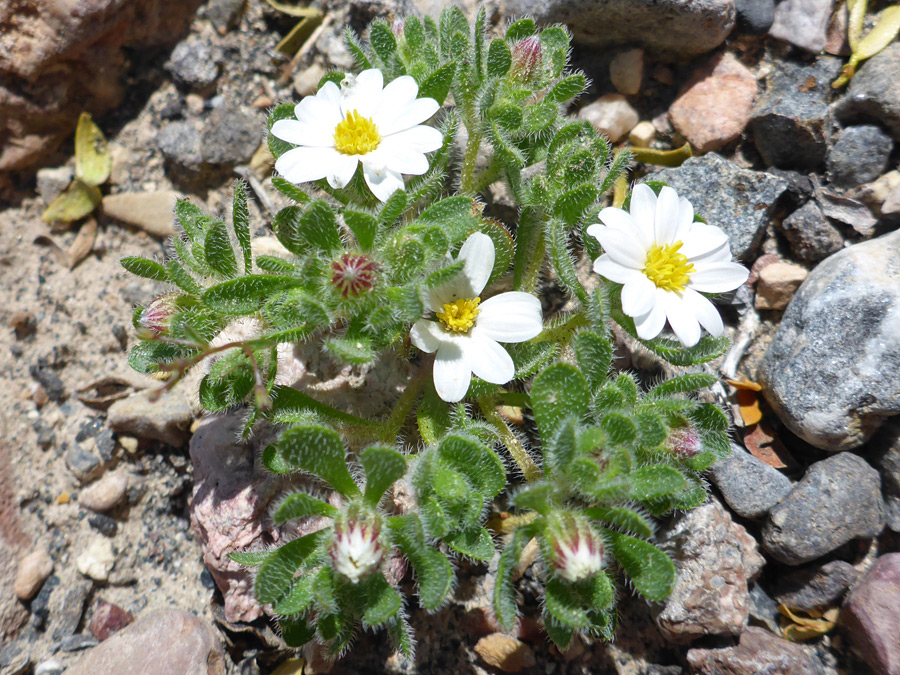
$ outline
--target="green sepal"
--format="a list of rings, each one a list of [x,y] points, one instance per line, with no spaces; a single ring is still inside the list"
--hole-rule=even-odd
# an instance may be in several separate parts
[[[400,595],[386,580],[381,573],[370,575],[366,580],[362,582],[360,591],[363,593],[365,609],[362,617],[365,624],[371,627],[379,626],[394,617],[399,611],[402,605],[402,599]]]

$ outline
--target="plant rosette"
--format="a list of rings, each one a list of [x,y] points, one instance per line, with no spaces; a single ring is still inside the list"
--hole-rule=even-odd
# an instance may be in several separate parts
[[[294,107],[296,119],[277,120],[270,132],[279,139],[298,146],[278,157],[275,170],[291,183],[298,184],[325,178],[331,187],[338,189],[347,186],[361,163],[365,182],[376,198],[384,202],[397,190],[405,189],[402,174],[422,175],[429,169],[429,163],[425,153],[435,151],[442,145],[443,137],[437,129],[422,124],[436,113],[440,105],[432,98],[417,98],[418,86],[411,76],[400,76],[384,87],[382,71],[370,68],[356,76],[348,74],[339,88],[334,82],[326,82],[314,96],[308,96]]]
[[[433,374],[435,389],[442,400],[454,403],[462,399],[468,390],[472,374],[492,384],[504,384],[512,380],[516,372],[513,360],[499,342],[510,343],[524,342],[537,336],[543,329],[540,301],[531,294],[513,291],[494,296],[482,302],[481,295],[494,267],[495,249],[492,240],[486,234],[474,233],[468,237],[458,253],[457,261],[465,261],[462,271],[447,283],[429,291],[426,304],[435,314],[436,320],[423,319],[416,322],[410,332],[411,343],[426,353],[436,353]]]
[[[633,318],[638,336],[647,341],[659,335],[667,321],[681,343],[688,347],[696,345],[701,337],[701,326],[714,336],[721,336],[725,328],[714,304],[701,293],[722,293],[736,289],[748,279],[749,271],[741,265],[734,263],[727,235],[718,227],[694,221],[694,210],[689,201],[670,187],[662,187],[658,197],[649,186],[641,184],[634,187],[629,211],[612,207],[603,209],[598,216],[602,223],[589,226],[586,232],[599,241],[605,252],[593,262],[595,272],[616,283],[623,284],[621,299],[624,313]]]

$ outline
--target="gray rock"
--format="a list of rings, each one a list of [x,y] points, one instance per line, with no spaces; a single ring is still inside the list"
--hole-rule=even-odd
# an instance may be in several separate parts
[[[188,430],[194,418],[194,413],[190,404],[184,393],[177,387],[161,394],[157,400],[151,400],[155,392],[148,390],[138,392],[126,398],[115,402],[108,410],[108,426],[117,433],[126,433],[141,438],[159,440],[179,448],[188,439]]]
[[[859,577],[859,573],[851,564],[836,559],[823,565],[815,565],[794,571],[780,578],[774,599],[793,610],[810,611],[827,607],[842,597],[849,587],[853,585]]]
[[[77,630],[83,615],[87,599],[92,587],[92,583],[77,577],[54,588],[49,599],[49,621],[48,632],[53,640],[61,640],[74,634]]]
[[[157,136],[157,144],[167,160],[182,168],[196,170],[202,163],[203,159],[201,153],[201,138],[200,131],[192,121],[177,121],[165,124],[160,130]]]
[[[851,641],[876,674],[895,675],[900,672],[900,641],[897,636],[900,623],[900,553],[889,553],[878,558],[874,565],[854,589],[845,603],[840,619],[849,632]]]
[[[748,584],[762,569],[764,561],[758,551],[756,542],[743,527],[733,522],[728,512],[715,500],[689,512],[660,534],[660,546],[671,554],[678,571],[678,578],[671,594],[655,620],[665,638],[673,642],[685,643],[705,635],[739,635],[746,624],[750,606]]]
[[[32,664],[31,644],[28,639],[23,637],[19,639],[9,641],[0,648],[0,671],[4,675],[21,675],[29,671]]]
[[[775,14],[775,0],[734,0],[737,14],[737,26],[740,32],[753,35],[761,35],[767,33],[774,22]]]
[[[77,662],[66,671],[68,675],[95,675],[99,673],[177,673],[181,675],[222,675],[226,674],[224,654],[216,631],[194,615],[175,610],[161,610],[140,617],[136,622],[116,633],[102,643],[86,652]]]
[[[791,431],[816,447],[831,451],[851,449],[863,444],[887,418],[900,412],[900,236],[899,231],[842,250],[817,266],[795,294],[759,367],[757,380],[762,384],[766,398],[780,418]]]
[[[571,29],[576,43],[595,46],[613,43],[638,43],[652,48],[684,54],[697,54],[709,51],[721,44],[731,31],[735,21],[734,0],[596,0],[505,0],[502,13],[508,17],[531,16],[541,23],[565,23]]]
[[[216,49],[200,36],[195,34],[188,37],[177,45],[172,52],[166,68],[170,72],[177,83],[190,88],[203,89],[214,83],[218,76],[221,56]]]
[[[823,163],[826,155],[829,118],[828,102],[833,91],[830,84],[840,71],[842,63],[838,58],[820,57],[811,65],[783,61],[777,61],[767,79],[766,92],[757,102],[751,114],[749,125],[756,146],[768,166],[787,168],[815,169]]]
[[[687,661],[692,675],[740,675],[752,673],[772,675],[823,675],[825,671],[820,661],[805,647],[778,637],[763,628],[749,627],[741,634],[739,645],[715,649],[691,649],[687,654]]]
[[[205,13],[206,17],[221,33],[231,29],[236,25],[245,6],[247,0],[210,0],[205,7]]]
[[[900,532],[900,424],[892,420],[883,426],[868,445],[871,449],[870,462],[880,471],[882,478],[882,490],[886,508],[888,527],[895,532]]]
[[[778,610],[778,606],[775,601],[769,595],[759,582],[754,582],[749,586],[750,608],[750,618],[765,625],[768,629],[774,633],[780,632],[780,617],[783,617]]]
[[[103,464],[100,458],[94,453],[80,443],[73,442],[66,451],[65,456],[66,465],[79,481],[83,482],[87,482],[99,476],[103,468]]]
[[[49,204],[67,188],[74,177],[74,169],[69,166],[51,168],[43,168],[37,171],[36,176],[36,191],[42,198],[45,204]]]
[[[729,507],[739,515],[746,518],[761,518],[791,491],[792,484],[789,478],[774,468],[762,462],[736,444],[732,442],[732,454],[712,466],[710,472],[712,480],[719,489]]]
[[[215,165],[230,165],[248,162],[260,144],[265,126],[261,117],[236,106],[223,105],[213,110],[206,119],[201,135],[201,155],[207,163]]]
[[[827,29],[832,10],[832,0],[781,0],[774,9],[774,21],[768,33],[772,36],[813,53],[818,53],[825,47]]]
[[[647,176],[647,180],[661,180],[689,199],[694,206],[695,212],[703,216],[708,222],[721,228],[728,234],[735,257],[747,259],[751,257],[760,243],[776,201],[788,189],[788,182],[781,178],[770,174],[744,169],[713,152],[700,157],[690,158],[679,167],[662,170]]]
[[[819,204],[815,200],[811,200],[782,221],[779,229],[789,242],[791,250],[797,259],[806,262],[818,262],[839,251],[843,248],[844,240],[839,230],[828,220]]]
[[[851,81],[847,94],[835,105],[835,113],[842,122],[849,123],[864,121],[880,121],[892,134],[895,139],[900,139],[900,78],[896,77],[900,69],[900,43],[895,42],[863,63]]]
[[[879,474],[859,456],[848,452],[843,452],[812,465],[790,494],[771,511],[762,532],[762,543],[766,551],[781,562],[796,565],[813,560],[856,538],[871,538],[880,533],[886,521]]]
[[[854,187],[877,179],[887,168],[889,157],[893,149],[893,141],[880,127],[872,125],[849,126],[841,132],[837,140],[829,150],[827,158],[827,164],[829,181],[838,187],[845,188]]]

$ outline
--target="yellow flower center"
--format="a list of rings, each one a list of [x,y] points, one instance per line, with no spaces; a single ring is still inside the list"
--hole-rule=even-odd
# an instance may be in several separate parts
[[[436,315],[445,329],[444,330],[461,333],[467,333],[472,327],[479,311],[480,297],[469,299],[459,299],[453,302],[443,304],[443,311],[437,312]]]
[[[662,246],[658,244],[654,244],[647,255],[643,272],[657,287],[665,290],[678,292],[683,291],[689,280],[689,275],[695,271],[693,264],[689,263],[687,257],[679,252],[683,242],[679,241],[674,244],[669,244]]]
[[[377,148],[381,140],[377,127],[371,119],[364,117],[354,110],[348,113],[346,117],[335,127],[334,135],[335,149],[342,154],[351,155],[363,155],[371,152]]]

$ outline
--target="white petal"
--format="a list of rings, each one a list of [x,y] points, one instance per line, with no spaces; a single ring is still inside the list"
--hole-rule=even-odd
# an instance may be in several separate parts
[[[412,344],[424,352],[429,353],[435,352],[446,340],[444,339],[446,334],[437,322],[421,319],[414,324],[410,331],[410,337]]]
[[[363,170],[365,182],[377,199],[384,203],[396,190],[403,190],[405,186],[403,179],[400,173],[389,169],[380,164],[376,166],[367,161],[369,155],[363,157]]]
[[[732,262],[732,254],[729,242],[726,242],[717,248],[702,255],[692,257],[688,260],[694,264],[696,268],[709,263],[715,263]]]
[[[440,398],[445,401],[453,403],[461,400],[468,390],[471,379],[471,367],[460,345],[454,342],[446,342],[441,344],[435,359],[433,371],[433,376],[435,388]]]
[[[418,85],[411,76],[401,76],[388,83],[384,88],[381,100],[381,104],[375,114],[375,121],[389,120],[414,101],[418,94]]]
[[[388,137],[382,141],[378,148],[372,153],[370,159],[381,163],[390,170],[405,174],[416,175],[424,174],[429,169],[429,163],[424,154],[401,143],[390,142],[393,137]]]
[[[630,213],[622,209],[613,207],[609,207],[602,210],[598,215],[599,219],[606,225],[614,229],[618,229],[630,235],[638,238],[641,244],[645,249],[649,250],[653,243],[653,230],[640,226]]]
[[[655,232],[654,224],[656,211],[657,199],[656,195],[650,187],[645,184],[637,184],[632,191],[629,212],[637,223],[650,232]]]
[[[362,72],[354,78],[352,84],[342,86],[341,97],[341,110],[343,117],[353,111],[367,118],[373,119],[382,102],[383,76],[379,69],[369,69]],[[379,127],[379,133],[385,134]]]
[[[677,191],[665,185],[661,190],[657,200],[655,216],[655,242],[662,245],[674,243],[674,236],[678,228],[680,208]]]
[[[652,339],[659,335],[665,325],[666,319],[666,314],[661,298],[662,291],[657,289],[656,297],[652,309],[644,315],[634,318],[637,334],[644,339]]]
[[[695,264],[696,270],[690,276],[689,287],[701,292],[718,293],[725,292],[736,289],[746,281],[750,272],[740,264],[729,262],[714,262],[716,263]]]
[[[616,262],[607,254],[603,254],[593,262],[593,271],[616,283],[624,284],[634,280],[638,277],[645,277],[642,272],[633,268],[624,266]]]
[[[694,217],[694,210],[692,204],[684,197],[679,198],[678,221],[678,225],[673,239],[683,241],[691,230]]]
[[[692,347],[698,343],[701,333],[700,326],[697,319],[693,314],[689,306],[685,305],[677,293],[671,292],[665,292],[665,310],[667,319],[679,341],[686,347]]]
[[[683,245],[679,252],[690,259],[696,258],[702,256],[719,248],[724,244],[729,243],[728,236],[720,228],[713,226],[700,223],[696,223],[687,235],[683,240]]]
[[[334,147],[334,128],[327,124],[317,123],[312,124],[290,119],[283,119],[275,122],[270,132],[275,137],[298,146],[321,147]]]
[[[643,274],[638,274],[635,278],[624,285],[621,296],[622,307],[625,314],[632,317],[644,315],[651,310],[655,302],[656,292],[656,288],[655,284]]]
[[[440,107],[434,99],[426,98],[420,98],[403,107],[398,109],[390,115],[379,116],[379,118],[374,120],[379,132],[384,136],[400,132],[421,124],[434,115]]]
[[[396,144],[401,144],[411,149],[424,153],[435,151],[441,147],[443,143],[443,136],[439,130],[425,125],[419,125],[391,135],[383,139],[382,144],[388,143],[392,147]]]
[[[332,169],[340,161],[340,154],[332,148],[322,148],[298,147],[287,152],[277,159],[275,166],[276,171],[291,183],[298,184],[323,178],[327,176]]]
[[[315,95],[316,98],[332,106],[337,109],[339,113],[341,94],[339,86],[336,83],[329,81],[322,86]]]
[[[479,334],[473,329],[470,340],[464,345],[465,354],[471,366],[472,372],[481,379],[491,383],[500,385],[509,382],[515,376],[515,367],[512,359],[505,349],[495,341]]]
[[[702,327],[715,337],[721,336],[724,332],[724,326],[719,312],[710,300],[704,296],[688,288],[682,293],[682,301],[687,306],[697,319]]]
[[[359,162],[358,156],[354,155],[345,155],[340,153],[336,153],[337,157],[333,161],[326,176],[327,181],[331,187],[338,189],[345,187],[353,177]]]
[[[333,136],[333,130],[343,118],[339,103],[339,92],[336,98],[331,95],[337,92],[337,86],[330,82],[333,88],[326,86],[315,96],[308,96],[301,100],[293,109],[298,122],[314,126],[321,126],[332,129],[330,136]]]
[[[592,234],[600,243],[606,253],[617,263],[635,269],[643,269],[646,261],[647,250],[633,237],[625,234],[620,230],[605,227],[603,231],[596,231]]]
[[[533,295],[516,291],[499,294],[481,303],[473,330],[479,334],[500,342],[515,343],[529,340],[540,334],[543,329],[542,314],[540,301]]]
[[[480,232],[475,232],[467,238],[460,250],[457,259],[465,261],[463,272],[457,278],[463,277],[466,282],[466,292],[471,294],[462,297],[477,298],[485,287],[493,269],[495,258],[495,247],[490,237]]]

